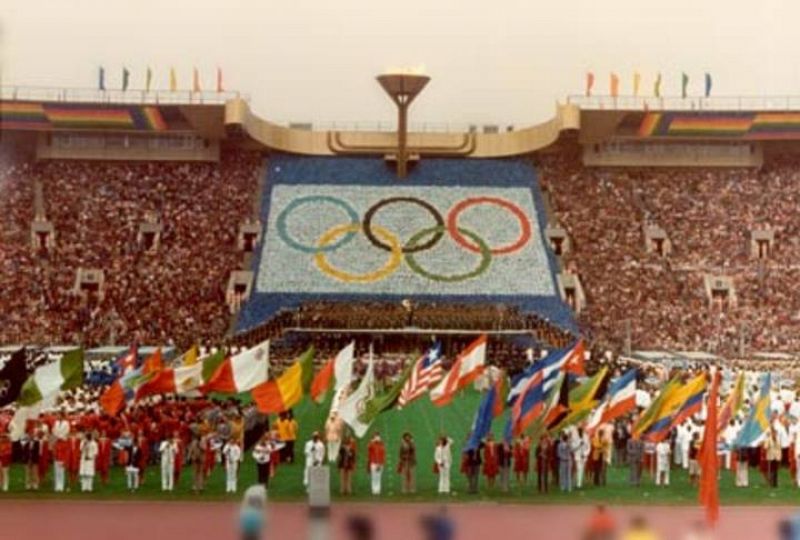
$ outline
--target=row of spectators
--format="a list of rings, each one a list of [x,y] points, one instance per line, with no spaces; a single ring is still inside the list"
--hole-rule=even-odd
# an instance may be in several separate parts
[[[578,155],[565,152],[542,157],[537,164],[558,222],[569,231],[572,248],[562,259],[566,268],[579,274],[588,302],[580,317],[583,330],[601,346],[621,350],[629,334],[634,349],[702,350],[731,356],[748,350],[799,351],[800,337],[796,330],[800,314],[800,296],[793,293],[800,274],[795,262],[800,258],[800,215],[796,210],[800,201],[800,161],[796,158],[774,158],[761,169],[583,169]],[[736,301],[709,302],[704,283],[705,275],[726,276],[733,279]],[[672,243],[672,251],[667,256],[645,250],[644,225],[661,226]],[[751,231],[768,228],[775,233],[775,244],[765,259],[751,257]]]
[[[225,289],[231,271],[241,268],[242,252],[236,248],[239,226],[253,215],[261,160],[256,154],[225,153],[220,163],[135,163],[72,161],[48,161],[0,166],[0,320],[0,342],[101,344],[138,342],[173,343],[184,347],[198,339],[216,341],[225,334],[231,319],[225,301]],[[30,247],[36,183],[42,186],[45,219],[55,226],[55,246],[35,252]],[[104,290],[89,301],[74,292],[77,268],[104,270]],[[139,226],[147,219],[154,219],[162,226],[160,241],[154,250],[138,242]]]

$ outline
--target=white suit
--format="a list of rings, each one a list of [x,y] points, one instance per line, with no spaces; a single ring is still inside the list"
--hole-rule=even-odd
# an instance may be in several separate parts
[[[448,439],[445,445],[439,444],[435,447],[434,459],[439,471],[439,476],[438,493],[443,494],[450,494],[450,480],[452,464],[452,451],[451,453],[452,440]]]
[[[306,443],[304,449],[305,461],[305,465],[303,481],[304,486],[308,486],[309,480],[309,472],[312,466],[320,466],[323,464],[325,457],[325,445],[319,440],[310,439]]]
[[[238,488],[237,484],[238,478],[238,468],[242,458],[242,451],[240,447],[234,440],[225,444],[222,451],[224,458],[226,477],[226,493],[236,493]]]
[[[99,450],[97,442],[93,440],[83,440],[80,445],[80,457],[79,472],[81,479],[81,490],[85,492],[93,490],[93,484],[96,468],[96,460]]]
[[[174,487],[176,457],[178,453],[179,449],[177,442],[173,440],[165,440],[160,443],[159,449],[161,464],[161,469],[162,491],[173,491]]]
[[[670,460],[669,460],[671,451],[669,443],[662,441],[657,444],[655,448],[656,464],[656,485],[661,485],[662,474],[664,479],[664,485],[669,486],[670,482]]]

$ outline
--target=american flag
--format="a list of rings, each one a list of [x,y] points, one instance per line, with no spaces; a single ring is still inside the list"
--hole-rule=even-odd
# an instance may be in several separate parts
[[[416,362],[415,366],[411,372],[408,379],[402,389],[398,402],[401,407],[420,397],[426,393],[430,387],[434,385],[440,381],[445,373],[442,364],[441,344],[436,343],[420,358]]]

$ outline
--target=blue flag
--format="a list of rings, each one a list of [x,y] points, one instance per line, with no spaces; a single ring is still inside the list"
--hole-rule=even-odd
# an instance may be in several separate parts
[[[481,441],[487,436],[491,429],[492,421],[495,415],[495,409],[497,401],[501,398],[498,391],[498,385],[494,384],[486,394],[481,402],[476,415],[470,437],[463,450],[465,452],[476,449],[480,446]]]
[[[771,401],[770,395],[771,387],[771,374],[767,373],[763,375],[761,388],[758,399],[753,405],[746,421],[735,442],[734,446],[738,448],[753,446],[769,429],[770,425]]]

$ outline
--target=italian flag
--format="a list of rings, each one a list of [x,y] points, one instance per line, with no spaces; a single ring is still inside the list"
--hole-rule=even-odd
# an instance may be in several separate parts
[[[183,364],[175,368],[164,369],[155,374],[152,378],[137,390],[137,399],[150,395],[159,394],[173,394],[185,396],[196,395],[199,388],[208,381],[219,368],[225,360],[225,354],[222,350],[212,355],[188,365]]]
[[[267,340],[252,348],[224,360],[201,390],[205,393],[217,392],[231,394],[246,392],[267,381],[269,370],[269,341]]]
[[[266,382],[256,387],[251,391],[251,395],[259,411],[264,414],[277,414],[290,409],[300,402],[304,395],[309,392],[313,376],[314,347],[310,347],[307,351],[277,378]]]
[[[58,360],[38,368],[27,380],[24,384],[17,402],[20,406],[29,406],[54,397],[61,391],[70,389],[79,386],[83,381],[83,368],[84,350],[76,349],[66,353]]]

